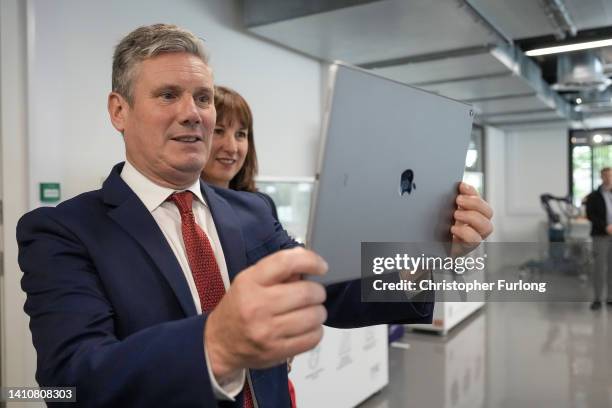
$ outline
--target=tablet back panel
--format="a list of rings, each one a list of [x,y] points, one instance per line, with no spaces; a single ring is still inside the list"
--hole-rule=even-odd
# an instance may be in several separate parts
[[[440,251],[443,245],[432,243],[448,242],[455,197],[464,171],[466,153],[472,126],[473,113],[469,105],[407,86],[362,70],[342,65],[332,65],[333,88],[324,125],[324,135],[311,211],[308,246],[325,258],[331,267],[327,275],[318,281],[330,283],[360,278],[360,242],[405,242],[422,243],[425,252]]]

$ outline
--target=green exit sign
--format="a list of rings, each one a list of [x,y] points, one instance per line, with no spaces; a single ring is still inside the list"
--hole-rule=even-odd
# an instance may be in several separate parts
[[[51,203],[60,201],[60,183],[40,183],[40,202]]]

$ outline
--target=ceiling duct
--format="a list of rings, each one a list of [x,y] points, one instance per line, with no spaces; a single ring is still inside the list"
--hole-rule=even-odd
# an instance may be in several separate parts
[[[581,92],[579,97],[577,98],[580,102],[575,107],[576,111],[588,114],[600,112],[609,112],[612,108],[612,88],[608,87],[605,91],[601,92],[595,90],[585,91]]]
[[[533,0],[390,0],[314,0],[310,2],[263,0],[243,0],[245,22],[251,32],[312,57],[325,61],[340,60],[376,71],[380,75],[451,98],[472,104],[478,113],[477,119],[490,124],[503,124],[542,121],[580,121],[584,115],[573,109],[573,104],[553,90],[551,85],[543,79],[541,68],[514,44],[512,38],[520,38],[522,32],[534,33],[530,27],[526,32],[523,26],[534,25],[551,27],[548,20],[555,14],[556,26],[568,36],[574,32],[573,24],[561,0],[547,2],[550,14],[544,15],[541,2]],[[500,15],[506,16],[522,15],[519,23],[500,26],[498,21],[507,22],[507,18],[490,18]],[[297,4],[317,4],[320,8],[293,7]],[[278,9],[277,3],[283,3],[282,11]],[[534,32],[542,32],[543,27]]]
[[[550,109],[554,111],[560,118],[564,118],[570,120],[581,120],[581,114],[575,111],[569,103],[556,92],[554,92],[551,86],[543,80],[541,70],[534,61],[524,55],[521,50],[514,46],[503,45],[501,44],[493,48],[490,52],[497,60],[503,64],[517,77],[522,79],[534,91],[536,96]]]
[[[559,39],[565,39],[568,34],[571,36],[575,36],[577,32],[577,28],[573,21],[562,0],[539,0],[550,22],[556,29],[555,36]]]
[[[612,82],[604,73],[603,65],[595,50],[586,50],[579,52],[572,52],[559,55],[557,61],[557,82],[552,88],[558,91],[576,91],[595,90],[602,91],[606,89]]]

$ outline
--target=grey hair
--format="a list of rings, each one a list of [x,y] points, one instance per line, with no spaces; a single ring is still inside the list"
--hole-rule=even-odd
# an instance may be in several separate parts
[[[131,106],[133,102],[133,86],[136,70],[142,61],[164,53],[185,52],[199,57],[204,63],[208,65],[208,55],[204,47],[203,41],[192,33],[175,25],[167,24],[154,24],[137,28],[123,38],[116,47],[113,57],[112,74],[112,91],[122,95]]]

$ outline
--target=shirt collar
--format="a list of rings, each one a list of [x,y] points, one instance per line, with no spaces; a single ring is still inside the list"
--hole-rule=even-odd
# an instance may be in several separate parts
[[[127,159],[120,176],[133,191],[143,203],[148,210],[152,212],[163,203],[172,193],[183,191],[191,191],[194,195],[202,204],[207,205],[203,197],[200,185],[200,180],[198,179],[190,186],[182,191],[160,186],[149,179],[134,167]]]

